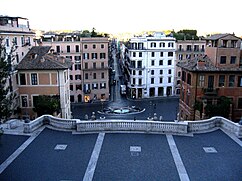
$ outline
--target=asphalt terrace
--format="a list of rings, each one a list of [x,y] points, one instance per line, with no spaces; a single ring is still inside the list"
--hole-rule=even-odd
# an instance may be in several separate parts
[[[77,134],[52,130],[48,128],[42,128],[36,132],[31,136],[9,135],[5,134],[1,137],[0,152],[0,181],[42,181],[49,180],[53,181],[102,180],[150,180],[207,180],[205,181],[223,180],[228,181],[232,180],[237,181],[242,180],[242,140],[236,139],[237,143],[222,130],[218,130],[210,133],[198,134],[191,136],[181,136],[158,134],[120,134],[115,133],[83,134]]]

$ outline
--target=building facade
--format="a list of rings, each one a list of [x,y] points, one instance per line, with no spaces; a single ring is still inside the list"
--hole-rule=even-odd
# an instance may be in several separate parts
[[[10,93],[12,93],[16,95],[17,99],[15,99],[12,103],[12,107],[15,111],[19,104],[18,93],[18,89],[16,77],[17,73],[16,67],[18,64],[23,58],[34,44],[34,39],[35,33],[30,30],[28,19],[20,17],[0,16],[0,36],[3,40],[3,42],[6,48],[7,58],[8,63],[11,64],[11,67],[8,80],[6,84],[10,89]]]
[[[231,34],[219,34],[217,35],[213,35],[207,38],[206,41],[205,55],[196,57],[194,59],[179,63],[177,64],[182,70],[182,74],[181,91],[179,107],[180,109],[180,118],[186,120],[194,120],[202,118],[207,118],[209,113],[207,109],[210,106],[215,105],[219,105],[223,96],[229,98],[230,102],[230,107],[226,110],[221,111],[229,111],[228,118],[234,121],[239,121],[242,116],[242,71],[241,52],[240,47],[241,43],[241,39]],[[219,112],[220,110],[215,110]]]
[[[72,60],[73,64],[71,68],[70,75],[70,100],[75,103],[80,102],[87,102],[99,100],[109,100],[109,82],[108,59],[108,49],[109,43],[108,38],[100,37],[96,37],[84,38],[80,37],[80,33],[75,33],[71,34],[44,34],[41,44],[45,46],[51,46],[54,52]]]
[[[130,63],[129,67],[130,71],[130,77],[128,85],[130,92],[130,98],[147,98],[152,97],[167,96],[175,94],[174,93],[175,57],[175,53],[176,45],[175,38],[171,37],[166,37],[162,32],[156,32],[153,36],[149,36],[135,37],[130,39],[129,55]]]
[[[70,101],[70,92],[69,88],[70,84],[69,75],[69,67],[71,66],[71,62],[67,63],[66,58],[54,55],[50,52],[51,47],[45,46],[38,46],[36,47],[32,47],[17,67],[18,73],[17,79],[18,83],[20,101],[21,115],[24,117],[28,117],[31,119],[33,119],[40,115],[37,115],[33,110],[35,101],[37,100],[38,96],[42,95],[53,96],[57,96],[60,101],[60,114],[62,118],[71,118]]]
[[[176,63],[186,61],[194,58],[195,57],[204,55],[205,52],[206,40],[198,39],[200,40],[177,40],[176,43]],[[175,66],[175,82],[174,80],[175,86],[175,94],[178,95],[180,94],[181,83],[181,68],[177,66]]]

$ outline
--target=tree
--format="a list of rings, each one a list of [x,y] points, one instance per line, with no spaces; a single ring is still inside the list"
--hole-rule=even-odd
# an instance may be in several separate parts
[[[59,97],[57,96],[51,96],[41,95],[43,96],[38,96],[37,100],[34,102],[34,106],[33,111],[37,112],[37,115],[40,116],[46,114],[51,114],[51,116],[54,112],[58,112],[60,108],[60,104]]]
[[[12,103],[16,96],[10,91],[10,88],[7,82],[10,78],[11,68],[11,56],[14,50],[14,48],[11,48],[9,55],[7,55],[5,45],[4,47],[3,40],[5,39],[1,38],[0,39],[0,120],[6,121],[11,115],[13,112],[13,110]]]
[[[173,36],[178,40],[185,40],[183,39],[190,40],[198,40],[199,38],[197,35],[197,30],[193,30],[186,29],[182,30],[181,30],[177,32],[172,31]]]
[[[228,98],[224,96],[222,96],[218,99],[217,104],[213,105],[215,104],[210,104],[206,105],[205,109],[205,113],[208,117],[219,116],[226,117],[224,118],[229,118],[230,108],[231,100]]]

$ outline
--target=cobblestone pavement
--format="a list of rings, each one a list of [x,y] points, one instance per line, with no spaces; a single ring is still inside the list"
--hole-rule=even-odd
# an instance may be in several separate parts
[[[237,139],[235,141],[221,130],[203,134],[198,134],[188,137],[182,136],[151,134],[120,134],[114,133],[84,134],[75,134],[67,132],[56,131],[43,127],[30,135],[5,134],[1,137],[0,152],[0,180],[22,181],[49,180],[72,180],[106,180],[185,180],[241,180],[242,171],[241,140]]]

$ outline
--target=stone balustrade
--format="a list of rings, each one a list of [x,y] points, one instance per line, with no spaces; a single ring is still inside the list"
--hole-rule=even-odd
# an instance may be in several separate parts
[[[34,131],[45,124],[47,124],[54,128],[65,130],[75,131],[83,133],[104,132],[129,132],[152,133],[165,133],[180,134],[195,133],[208,132],[213,130],[217,128],[221,128],[229,131],[233,133],[238,137],[242,137],[242,125],[240,125],[222,117],[213,117],[209,119],[205,120],[195,121],[184,121],[166,122],[158,121],[136,120],[137,121],[131,120],[98,120],[82,121],[78,119],[67,119],[59,118],[49,115],[44,115],[28,123],[24,123],[24,133],[30,133]]]
[[[78,124],[77,125],[77,131],[80,132],[103,132],[101,131],[108,132],[133,132],[154,133],[177,133],[186,134],[187,132],[187,123],[183,122],[173,123],[175,122],[167,122],[149,121],[145,121],[121,120],[123,121],[115,120],[107,120],[103,121],[82,121]]]

